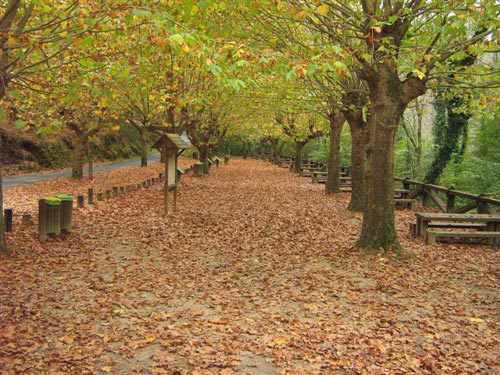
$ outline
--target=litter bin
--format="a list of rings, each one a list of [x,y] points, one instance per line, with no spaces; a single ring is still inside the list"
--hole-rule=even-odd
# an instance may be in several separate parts
[[[195,177],[202,177],[203,175],[203,164],[199,162],[198,162],[193,165],[193,172]]]
[[[71,231],[72,227],[72,221],[73,201],[73,197],[69,195],[65,194],[61,194],[54,196],[61,201],[60,208],[60,228],[63,232],[67,232]]]
[[[49,196],[39,201],[39,232],[41,241],[45,241],[48,234],[59,235],[61,232],[61,223],[60,216],[61,200],[53,196]]]

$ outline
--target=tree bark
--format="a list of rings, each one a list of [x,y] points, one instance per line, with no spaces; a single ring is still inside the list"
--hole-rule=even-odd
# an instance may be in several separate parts
[[[140,137],[141,157],[141,167],[147,167],[148,165],[148,150],[146,138],[145,134],[145,130],[139,127],[140,128],[136,128],[139,130]]]
[[[209,148],[207,145],[203,144],[198,147],[199,150],[200,160],[203,163],[208,160],[209,154]]]
[[[370,87],[371,116],[368,122],[368,139],[365,187],[366,191],[366,205],[363,214],[362,232],[357,244],[361,248],[377,250],[400,250],[395,227],[394,204],[394,159],[395,139],[399,122],[407,104],[401,99],[402,84],[394,68],[382,65],[377,77],[366,81]]]
[[[364,127],[364,124],[353,123],[349,122],[352,140],[351,159],[351,178],[352,190],[351,199],[348,208],[350,210],[358,212],[363,212],[365,205],[365,173],[366,153],[367,131]]]
[[[8,250],[6,242],[5,229],[4,208],[3,203],[3,187],[2,166],[2,162],[0,159],[0,253],[4,253],[4,254],[8,253]],[[0,147],[1,149],[1,145],[0,143]]]
[[[82,134],[77,134],[76,137],[74,151],[73,155],[72,174],[72,178],[76,178],[79,179],[83,178],[84,158],[85,150],[85,146]]]
[[[295,142],[295,171],[296,173],[300,173],[302,168],[303,154],[303,149],[307,142],[303,141],[299,142]]]
[[[329,114],[330,132],[330,142],[328,162],[328,177],[326,183],[326,194],[336,194],[341,192],[340,187],[341,157],[341,145],[340,141],[343,124],[345,120],[343,115],[336,109]]]

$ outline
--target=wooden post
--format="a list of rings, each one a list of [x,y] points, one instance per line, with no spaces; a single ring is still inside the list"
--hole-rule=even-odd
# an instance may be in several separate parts
[[[121,186],[119,189],[120,195],[123,195],[125,192],[125,187]]]
[[[203,164],[198,162],[194,164],[193,168],[193,172],[195,177],[202,177],[203,175]]]
[[[94,176],[93,171],[93,161],[91,161],[93,160],[89,161],[88,167],[89,173],[89,179],[92,180],[93,180]],[[93,203],[88,203],[91,204]]]
[[[25,227],[26,226],[32,225],[32,216],[29,214],[23,214],[22,217],[22,223]]]
[[[478,214],[491,214],[491,211],[489,205],[480,198],[485,196],[484,192],[483,194],[479,194],[477,200],[477,210]]]
[[[98,192],[97,196],[97,200],[99,201],[103,201],[104,197],[104,194],[102,192]]]
[[[40,199],[39,202],[39,238],[41,242],[45,242],[47,237],[47,224],[46,220],[47,220],[46,210],[45,199]]]
[[[227,164],[225,165],[229,164],[230,158],[230,157],[226,155],[224,158],[224,164]]]
[[[427,187],[424,185],[422,190],[423,204],[424,207],[430,207],[430,195]]]
[[[118,187],[112,187],[112,195],[113,197],[117,197],[118,195]]]
[[[409,179],[407,176],[403,182],[402,181],[403,187],[404,189],[409,190],[410,190],[411,185],[408,181]]]
[[[177,207],[178,191],[178,187],[176,183],[174,190],[174,211],[177,211]]]
[[[111,190],[106,190],[105,194],[106,198],[106,199],[110,199],[111,197]]]
[[[13,228],[13,209],[5,209],[4,211],[5,229],[6,232],[12,232]]]
[[[175,158],[175,180],[174,197],[174,211],[177,211],[177,205],[178,187],[177,175],[178,169],[178,161],[176,156],[174,156]]]
[[[453,189],[451,186],[448,192],[446,192],[447,200],[446,208],[446,212],[453,212],[455,205],[455,195],[454,195],[449,191]]]
[[[159,181],[162,182],[163,182],[163,173],[159,173]]]
[[[164,176],[165,174],[164,189],[164,216],[168,216],[168,187],[169,183],[168,172],[168,164],[169,154],[168,156],[166,149],[165,152],[165,157],[166,155],[165,165]]]
[[[83,195],[79,195],[77,198],[77,204],[78,208],[84,208],[85,202],[85,197]]]
[[[94,190],[91,188],[89,188],[88,191],[88,203],[89,205],[93,205],[94,203]]]

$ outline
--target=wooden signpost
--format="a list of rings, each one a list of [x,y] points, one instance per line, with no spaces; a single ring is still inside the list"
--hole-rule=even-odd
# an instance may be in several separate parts
[[[177,201],[178,185],[176,176],[177,172],[177,164],[178,158],[185,150],[190,148],[192,146],[186,142],[177,134],[166,133],[152,146],[164,155],[165,164],[164,181],[164,215],[167,216],[169,208],[168,205],[168,191],[174,191],[174,212],[177,208]]]

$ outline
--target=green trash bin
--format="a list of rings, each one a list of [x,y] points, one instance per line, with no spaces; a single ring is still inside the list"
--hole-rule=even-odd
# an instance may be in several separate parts
[[[199,162],[198,162],[193,165],[193,172],[195,177],[202,177],[203,175],[203,164]]]
[[[61,222],[60,218],[61,206],[61,200],[54,196],[50,196],[43,199],[44,204],[40,208],[39,216],[40,228],[40,235],[43,239],[47,234],[59,235],[61,232]]]
[[[61,194],[54,196],[61,201],[60,210],[60,229],[64,232],[70,232],[72,228],[72,222],[73,200],[73,196],[65,194]]]

